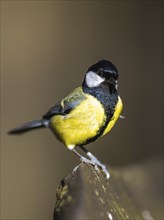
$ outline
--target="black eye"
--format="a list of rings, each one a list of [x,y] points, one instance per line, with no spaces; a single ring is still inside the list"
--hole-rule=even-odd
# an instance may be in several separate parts
[[[97,75],[103,77],[103,71],[101,70],[99,70],[97,74],[99,74]]]

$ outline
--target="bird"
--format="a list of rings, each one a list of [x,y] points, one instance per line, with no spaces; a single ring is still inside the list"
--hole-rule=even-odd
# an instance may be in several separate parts
[[[51,130],[58,140],[62,142],[69,150],[73,152],[79,157],[82,162],[89,163],[95,166],[96,170],[99,167],[103,172],[106,176],[107,180],[110,176],[110,174],[105,165],[100,162],[93,154],[84,147],[86,145],[97,140],[105,135],[110,132],[117,120],[122,117],[121,114],[123,107],[123,103],[118,93],[118,71],[115,65],[111,61],[103,59],[89,67],[84,76],[84,79],[81,85],[75,89],[67,96],[52,107],[49,110],[41,119],[27,122],[22,125],[10,130],[8,133],[11,134],[20,134],[34,129],[43,128],[48,128]],[[80,148],[86,153],[86,157],[82,155],[76,150],[78,146]]]

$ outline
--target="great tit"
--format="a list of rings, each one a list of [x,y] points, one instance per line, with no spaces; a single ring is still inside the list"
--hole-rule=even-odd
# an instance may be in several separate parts
[[[60,101],[49,110],[40,120],[36,120],[28,122],[9,131],[9,134],[18,134],[34,129],[44,127],[50,128],[50,129],[55,135],[57,139],[64,143],[67,148],[75,153],[80,158],[82,162],[90,163],[101,168],[108,178],[111,176],[105,166],[91,153],[83,146],[88,144],[100,138],[110,131],[119,117],[122,110],[123,105],[121,99],[118,94],[118,85],[117,81],[118,77],[118,73],[117,69],[113,63],[107,60],[102,60],[88,68],[86,73],[82,85],[74,90],[65,98]],[[87,154],[88,159],[84,157],[74,148],[78,146]]]

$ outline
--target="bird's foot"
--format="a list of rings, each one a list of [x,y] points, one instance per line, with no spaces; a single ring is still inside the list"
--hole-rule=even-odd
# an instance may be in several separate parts
[[[82,162],[93,165],[95,168],[95,170],[99,172],[99,167],[101,168],[107,179],[109,179],[110,175],[107,169],[106,170],[106,166],[99,161],[94,155],[89,152],[88,151],[87,153],[85,149],[86,155],[90,158],[89,159],[85,157],[80,154],[74,149],[71,150],[79,157]],[[72,171],[75,172],[77,170],[78,166]]]
[[[100,162],[94,155],[89,152],[87,152],[87,156],[91,159],[88,161],[91,161],[91,165],[92,164],[97,167],[94,168],[98,169],[98,167],[100,167],[108,180],[110,178],[110,174],[107,169],[105,165]]]
[[[96,163],[95,162],[95,161],[90,158],[91,159],[84,158],[86,157],[81,156],[80,160],[85,163],[90,164],[94,166],[95,170],[99,172],[98,164]]]
[[[80,158],[81,162],[87,163],[90,164],[95,165],[94,161],[91,160],[86,158],[86,157],[81,156]]]
[[[91,160],[86,158],[87,157],[81,156],[80,155],[80,159],[82,163],[84,162],[85,163],[93,165],[97,171],[99,170],[97,164],[93,163],[95,162]],[[81,164],[78,165],[74,168],[73,173],[76,172],[76,171],[80,165]]]

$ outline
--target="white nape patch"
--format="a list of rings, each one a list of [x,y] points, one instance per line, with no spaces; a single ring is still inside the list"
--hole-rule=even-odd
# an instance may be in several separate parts
[[[85,78],[87,86],[90,87],[90,88],[99,86],[101,83],[105,81],[105,78],[102,77],[97,75],[95,72],[91,71],[89,71],[86,75],[86,80]]]

